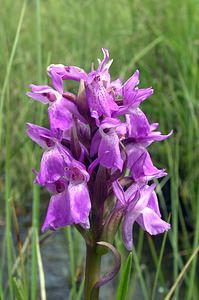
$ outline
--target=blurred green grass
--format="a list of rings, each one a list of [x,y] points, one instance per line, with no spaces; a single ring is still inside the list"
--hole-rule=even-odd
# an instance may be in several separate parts
[[[167,141],[150,147],[155,163],[161,167],[166,166],[170,177],[158,187],[160,203],[165,218],[171,213],[172,230],[169,232],[164,249],[162,264],[159,260],[162,237],[146,238],[138,238],[133,264],[132,270],[128,299],[132,299],[135,285],[131,281],[141,280],[141,287],[143,291],[143,299],[151,299],[156,270],[160,269],[158,277],[158,285],[164,288],[163,294],[156,293],[156,299],[164,299],[168,290],[199,243],[199,150],[199,56],[199,2],[195,0],[176,1],[168,0],[163,1],[153,0],[125,0],[117,1],[93,0],[25,1],[25,8],[21,26],[19,22],[23,7],[23,1],[6,0],[1,2],[0,23],[0,36],[1,46],[0,67],[1,105],[2,109],[1,118],[0,195],[0,219],[5,225],[5,237],[0,246],[7,255],[2,256],[2,262],[7,265],[9,277],[9,289],[4,293],[0,283],[0,299],[13,299],[15,293],[17,299],[27,299],[31,289],[32,299],[37,299],[37,277],[42,280],[42,272],[37,276],[37,267],[32,268],[31,288],[28,288],[30,279],[24,266],[23,251],[13,251],[13,236],[11,232],[14,217],[11,208],[14,204],[17,215],[25,215],[30,212],[34,202],[32,252],[32,267],[39,261],[38,227],[41,221],[39,209],[39,192],[35,190],[33,196],[33,176],[30,168],[36,165],[40,155],[25,135],[25,122],[34,122],[41,125],[47,122],[42,116],[41,105],[30,101],[25,94],[30,83],[40,84],[47,81],[45,69],[49,63],[59,63],[77,65],[89,70],[91,61],[96,63],[96,58],[101,56],[101,47],[107,47],[114,61],[110,71],[114,79],[119,76],[125,79],[137,68],[141,71],[141,87],[153,86],[156,94],[142,106],[149,116],[150,122],[159,121],[161,131],[167,132],[173,128],[175,134]],[[174,299],[198,299],[198,286],[197,262],[196,258],[186,271],[184,279],[179,288],[175,289]],[[22,258],[17,272],[11,272],[17,255]],[[73,278],[71,297],[75,297],[75,283]],[[139,263],[146,263],[146,270],[140,269]],[[153,275],[148,282],[147,275],[152,270]],[[0,266],[0,279],[3,275],[2,266]],[[74,261],[71,273],[73,277],[75,265]],[[152,261],[152,266],[147,267],[147,261]],[[69,83],[67,89],[75,89]],[[19,36],[15,34],[20,28]],[[127,257],[124,249],[123,256]]]

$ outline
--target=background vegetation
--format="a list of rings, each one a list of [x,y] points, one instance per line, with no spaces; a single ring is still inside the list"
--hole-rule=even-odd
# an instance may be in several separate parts
[[[175,132],[171,138],[160,145],[155,144],[149,148],[159,168],[166,166],[169,176],[160,182],[157,189],[164,219],[171,218],[172,229],[167,236],[151,237],[136,229],[135,247],[125,266],[127,254],[123,248],[119,234],[116,243],[122,252],[123,263],[123,274],[120,278],[120,291],[117,291],[117,280],[114,289],[117,294],[117,300],[122,299],[119,295],[121,291],[122,278],[129,278],[130,282],[126,299],[132,300],[134,295],[140,291],[139,299],[199,299],[198,285],[199,275],[197,271],[197,256],[199,240],[199,138],[199,21],[199,0],[167,0],[163,1],[153,0],[83,0],[66,0],[24,1],[0,0],[0,41],[1,45],[0,66],[0,167],[0,299],[28,299],[30,294],[32,299],[51,299],[45,288],[46,269],[42,262],[46,254],[41,249],[46,244],[45,236],[41,236],[39,228],[43,220],[49,197],[33,185],[33,175],[30,169],[39,162],[41,151],[26,137],[25,122],[34,122],[41,125],[46,123],[42,106],[28,99],[25,94],[30,83],[41,84],[48,81],[45,71],[47,64],[58,63],[77,65],[89,70],[91,61],[96,62],[96,58],[101,56],[101,47],[107,47],[114,61],[111,69],[112,77],[128,78],[137,68],[141,71],[141,87],[154,86],[155,95],[147,102],[143,104],[143,109],[147,111],[151,122],[158,121],[162,131],[166,133],[173,128]],[[82,270],[84,263],[84,257],[77,245],[81,242],[78,235],[71,229],[63,230],[69,262],[63,261],[65,268],[70,270],[65,280],[71,290],[62,299],[81,299],[82,283]],[[68,89],[77,89],[74,85],[67,84]],[[174,295],[168,294],[173,285]],[[110,284],[101,291],[111,288]],[[56,260],[50,262],[56,267]]]

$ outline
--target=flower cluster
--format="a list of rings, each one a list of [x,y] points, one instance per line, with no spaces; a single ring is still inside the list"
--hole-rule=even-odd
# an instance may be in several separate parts
[[[92,230],[96,239],[113,235],[117,230],[118,226],[122,221],[122,231],[124,244],[129,251],[133,245],[132,226],[136,221],[142,229],[153,235],[161,233],[169,229],[170,225],[161,219],[157,197],[154,191],[155,184],[148,185],[150,180],[166,176],[166,172],[155,167],[147,150],[148,146],[155,141],[161,141],[169,137],[172,133],[163,136],[157,129],[158,123],[150,124],[139,105],[153,94],[153,88],[138,88],[139,80],[139,73],[138,69],[124,84],[120,79],[111,82],[109,71],[112,60],[109,61],[109,54],[107,49],[102,49],[104,56],[103,60],[98,60],[99,64],[98,68],[88,73],[75,66],[67,66],[60,64],[53,64],[46,68],[52,82],[52,87],[47,85],[39,86],[31,84],[31,92],[27,92],[28,96],[48,106],[48,113],[50,130],[33,124],[27,123],[27,133],[32,140],[41,146],[44,150],[40,166],[40,170],[36,175],[35,182],[44,187],[52,193],[46,217],[42,230],[50,229],[54,230],[67,225],[77,224],[85,232]],[[71,80],[79,82],[79,89],[77,94],[64,91],[64,80]]]

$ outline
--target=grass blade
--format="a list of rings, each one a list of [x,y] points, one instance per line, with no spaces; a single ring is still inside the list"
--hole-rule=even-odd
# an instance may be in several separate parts
[[[140,260],[142,252],[144,237],[144,231],[141,229],[139,229],[139,231],[138,244],[136,248],[137,258]],[[137,270],[136,268],[133,268],[133,273],[131,281],[131,284],[129,288],[130,299],[133,298],[135,287],[136,282]]]
[[[37,298],[37,272],[38,258],[39,260],[38,254],[39,240],[38,236],[39,228],[39,214],[40,194],[40,190],[38,186],[34,185],[33,188],[33,215],[32,224],[33,228],[32,247],[32,264],[31,285],[31,300],[36,300]],[[36,0],[36,31],[37,59],[37,75],[39,83],[41,80],[41,72],[42,64],[41,59],[42,55],[41,50],[41,26],[40,5],[40,0]],[[36,165],[40,164],[37,158],[39,156],[37,155],[38,151],[36,151]],[[39,117],[40,121],[42,120],[43,110],[44,109],[42,109]]]
[[[4,299],[3,284],[3,275],[4,267],[5,259],[6,243],[6,236],[4,232],[4,234],[2,243],[1,247],[2,246],[1,252],[0,267],[0,300],[3,300]]]
[[[0,148],[1,146],[2,136],[2,132],[3,112],[3,108],[6,91],[9,83],[9,79],[12,66],[14,58],[16,51],[19,38],[22,25],[24,17],[26,6],[26,0],[25,0],[22,7],[20,16],[16,32],[14,41],[11,52],[9,60],[7,65],[5,78],[4,81],[2,88],[0,106]]]
[[[13,300],[14,298],[14,293],[13,284],[12,273],[13,255],[12,251],[13,247],[12,238],[12,222],[11,201],[11,176],[10,171],[11,163],[10,165],[11,144],[10,146],[11,140],[11,128],[10,111],[9,102],[10,102],[8,89],[7,91],[6,112],[6,148],[5,169],[5,201],[6,223],[6,230],[5,234],[6,238],[6,242],[7,262],[8,273],[9,291],[9,299]]]
[[[39,213],[39,204],[40,194],[39,187],[35,185],[33,188],[33,217],[32,221],[33,225],[32,224],[33,229],[32,236],[32,253],[31,272],[31,300],[36,300],[37,298],[37,264],[38,256],[37,258],[38,239],[39,221],[38,223]]]
[[[162,42],[163,38],[164,37],[160,36],[155,39],[149,44],[145,47],[136,55],[135,55],[125,68],[122,69],[124,70],[122,70],[120,75],[122,79],[125,75],[126,73],[130,68],[130,70],[133,69],[136,63],[137,62],[143,58],[143,56],[144,56],[158,44],[161,42]]]
[[[17,278],[13,278],[13,284],[16,295],[16,299],[19,300],[24,300],[24,297],[22,292],[20,288],[16,279]]]
[[[43,266],[40,250],[39,240],[37,240],[37,254],[38,264],[40,279],[40,284],[41,296],[41,300],[46,300],[46,296],[45,283],[45,278]],[[37,237],[38,239],[38,236]]]
[[[85,278],[83,277],[80,285],[79,290],[78,292],[75,300],[81,300],[82,298],[83,293],[84,289]]]
[[[190,265],[194,259],[197,255],[199,251],[199,245],[194,251],[187,262],[182,270],[174,283],[169,292],[165,298],[165,300],[170,300],[172,296],[175,291],[176,288],[183,277],[188,269]]]
[[[161,247],[160,252],[157,268],[155,276],[154,283],[152,291],[152,300],[156,299],[155,298],[156,291],[158,279],[160,273],[162,260],[165,247],[167,235],[168,232],[165,232],[162,243]],[[170,218],[169,216],[168,222],[169,224]]]
[[[76,300],[76,283],[75,270],[75,266],[74,249],[73,241],[72,238],[71,229],[69,226],[64,229],[66,236],[68,244],[68,250],[70,265],[71,282],[72,286],[72,295]]]
[[[132,262],[132,252],[130,252],[126,260],[124,267],[122,269],[120,277],[119,286],[117,291],[116,300],[125,300],[127,295],[129,282],[130,278]]]
[[[193,264],[192,262],[192,267],[190,271],[189,280],[188,289],[188,293],[186,298],[187,300],[191,300],[192,298],[193,293],[194,289],[194,282],[196,282],[196,289],[198,289],[196,280],[195,279],[196,269],[197,263],[197,259],[194,259]],[[199,243],[199,209],[199,189],[198,192],[197,206],[196,221],[195,235],[194,239],[194,249]]]
[[[139,260],[135,250],[135,248],[132,253],[133,253],[133,257],[136,269],[137,269],[138,274],[142,290],[143,294],[144,300],[149,300],[149,297],[148,292],[142,272]]]
[[[149,235],[147,235],[148,242],[152,258],[156,269],[157,269],[159,260],[158,257],[158,256],[154,243],[153,238]],[[163,287],[165,285],[165,281],[162,270],[160,268],[159,277],[160,281]]]

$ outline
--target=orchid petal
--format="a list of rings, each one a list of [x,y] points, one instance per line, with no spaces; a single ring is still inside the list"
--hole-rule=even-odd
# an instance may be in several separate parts
[[[56,181],[60,179],[64,174],[64,162],[62,157],[57,147],[53,147],[47,151],[45,151],[42,157],[40,167],[40,171],[38,175],[37,176],[36,180],[40,185],[44,185],[47,183],[51,183]]]
[[[42,232],[43,232],[48,229],[55,230],[60,227],[64,227],[64,226],[73,224],[73,220],[71,215],[70,212],[70,203],[67,198],[67,191],[62,192],[64,193],[60,193],[55,195],[51,197],[46,217],[44,223],[42,227]]]
[[[58,74],[59,75],[60,75],[63,80],[69,80],[80,81],[81,79],[86,80],[87,76],[86,72],[82,69],[78,67],[74,66],[65,66],[62,64],[51,64],[47,69],[48,72],[51,77],[51,74],[52,70]]]
[[[135,88],[139,83],[139,70],[136,70],[134,74],[125,82],[122,89],[123,91],[123,95],[127,94],[135,89]]]
[[[36,94],[31,92],[27,92],[26,95],[31,98],[40,102],[44,104],[48,104],[49,102],[49,100],[45,97],[40,94]]]
[[[66,101],[62,98],[60,101],[56,101],[53,105],[49,106],[48,111],[51,128],[59,128],[63,130],[68,130],[73,124],[73,118],[71,112],[62,104]]]
[[[166,135],[162,135],[162,133],[160,132],[150,132],[145,138],[141,138],[139,142],[141,142],[139,143],[146,147],[150,145],[152,143],[156,141],[162,141],[168,138],[173,134],[173,130],[172,130]]]
[[[142,213],[136,220],[137,223],[141,226],[143,230],[147,231],[149,234],[154,235],[162,233],[169,230],[170,228],[170,224],[169,224],[160,218],[151,208],[147,207],[142,211]]]
[[[87,229],[89,223],[88,219],[91,207],[90,197],[89,194],[87,186],[88,185],[84,182],[80,183],[70,182],[67,193],[70,204],[71,215],[72,219],[75,224],[81,223],[84,226],[83,224],[85,224]]]
[[[118,180],[117,180],[113,182],[112,185],[114,193],[116,197],[119,201],[121,206],[125,205],[126,203],[125,195],[123,190]]]
[[[30,86],[32,90],[32,92],[28,92],[26,93],[27,95],[35,100],[39,101],[45,104],[49,103],[49,104],[61,99],[62,95],[57,91],[48,86],[38,86],[31,84]]]
[[[135,212],[131,214],[131,219],[129,216],[125,216],[122,226],[122,236],[124,244],[125,248],[130,251],[132,249],[133,245],[133,233],[132,228],[136,220],[139,215],[139,213]]]
[[[60,75],[58,74],[52,69],[51,72],[51,77],[54,88],[60,93],[62,94],[63,92],[63,88],[64,88],[62,79]]]
[[[103,115],[109,117],[111,117],[112,112],[118,110],[118,106],[117,105],[114,101],[113,96],[109,94],[104,85],[102,77],[102,74],[94,72],[91,72],[88,76],[88,77],[85,83],[86,89],[86,93],[88,104],[90,109],[91,115],[93,118],[97,119]]]
[[[139,200],[136,202],[132,201],[128,207],[127,212],[124,218],[124,220],[122,226],[122,235],[124,244],[127,249],[127,250],[131,250],[133,246],[133,233],[132,228],[135,222],[144,209],[148,203],[150,197],[155,187],[155,185],[151,185],[151,186],[145,189],[143,189]]]
[[[56,143],[53,141],[53,137],[52,134],[50,130],[43,127],[41,127],[37,125],[29,123],[27,123],[27,135],[35,142],[43,148],[50,147],[51,147]]]
[[[96,155],[97,154],[101,139],[102,138],[100,133],[99,130],[97,130],[92,139],[90,149],[90,156],[92,157]]]
[[[99,147],[98,156],[100,160],[100,164],[107,168],[118,168],[122,172],[123,162],[121,155],[119,144],[119,139],[114,129],[110,129],[108,133],[105,133],[103,132],[101,141]]]
[[[161,215],[159,207],[158,200],[157,196],[155,192],[154,191],[151,195],[151,196],[148,202],[147,207],[151,208],[160,218],[161,216]]]
[[[129,145],[125,148],[127,149],[128,157],[128,166],[131,170],[131,174],[134,180],[137,181],[141,180],[146,181],[150,180],[154,178],[159,178],[167,175],[167,174],[164,170],[160,170],[156,168],[153,164],[149,154],[145,148],[132,145]]]
[[[66,188],[66,180],[62,179],[58,179],[60,180],[50,183],[46,183],[45,185],[48,191],[52,193],[62,193]]]
[[[121,125],[122,124],[120,120],[118,119],[107,117],[101,122],[100,127],[100,129],[103,129],[101,130],[105,129],[114,128]]]
[[[127,187],[129,188],[125,191],[125,195],[126,201],[127,203],[131,203],[133,200],[135,204],[135,200],[136,202],[140,197],[140,189],[138,184],[137,183],[133,183],[133,185],[132,183],[130,187]]]
[[[113,60],[112,60],[108,63],[107,63],[109,59],[109,52],[106,48],[102,48],[103,53],[104,55],[104,59],[102,61],[98,60],[99,62],[99,66],[97,70],[97,71],[101,72],[103,71],[107,71],[112,63]]]
[[[133,110],[129,116],[130,125],[129,136],[134,138],[138,138],[143,136],[147,136],[150,131],[150,126],[145,114],[140,110],[142,109],[136,108],[138,109]]]

